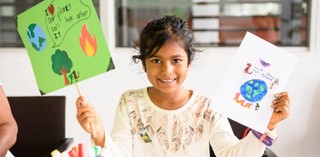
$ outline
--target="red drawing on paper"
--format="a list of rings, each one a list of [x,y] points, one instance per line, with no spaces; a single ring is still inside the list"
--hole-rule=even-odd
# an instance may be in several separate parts
[[[249,108],[251,107],[252,103],[248,102],[244,99],[239,100],[239,99],[241,95],[239,92],[237,93],[236,93],[235,97],[233,99],[236,103],[242,106],[242,107]]]
[[[85,23],[82,27],[81,34],[79,40],[80,40],[80,44],[81,48],[86,55],[90,57],[94,56],[96,54],[97,48],[97,43],[95,35],[93,38],[92,36],[89,31],[88,32],[87,26]]]
[[[248,63],[247,62],[247,66],[244,70],[245,74],[252,74],[252,71],[249,72],[250,67],[251,69],[252,64]]]
[[[54,5],[52,3],[48,8],[49,13],[52,15],[54,15]]]

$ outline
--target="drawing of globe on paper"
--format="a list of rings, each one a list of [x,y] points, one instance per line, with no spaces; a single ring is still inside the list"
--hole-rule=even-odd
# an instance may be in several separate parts
[[[46,45],[46,40],[47,42],[46,35],[43,29],[38,25],[34,23],[33,23],[28,26],[27,33],[28,38],[33,48],[37,51],[43,51],[45,49]]]
[[[240,93],[245,100],[252,102],[257,102],[261,100],[266,94],[268,89],[266,83],[262,80],[257,79],[253,79],[246,82],[242,85],[241,85],[240,89]]]

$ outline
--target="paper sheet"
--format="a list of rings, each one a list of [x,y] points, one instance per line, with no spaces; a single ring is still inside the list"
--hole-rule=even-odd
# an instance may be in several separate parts
[[[109,51],[108,46],[101,28],[100,22],[93,4],[91,0],[70,0],[66,1],[52,0],[45,0],[18,15],[16,19],[17,24],[17,28],[29,56],[33,69],[38,87],[41,94],[46,94],[53,91],[106,72],[115,68]]]
[[[283,90],[287,81],[297,62],[298,58],[280,48],[275,46],[256,36],[248,32],[247,32],[235,56],[235,58],[230,68],[226,73],[220,87],[219,87],[214,96],[213,105],[212,104],[213,109],[238,122],[257,131],[264,133],[265,132],[273,111],[271,107],[272,102],[274,99],[274,94]]]

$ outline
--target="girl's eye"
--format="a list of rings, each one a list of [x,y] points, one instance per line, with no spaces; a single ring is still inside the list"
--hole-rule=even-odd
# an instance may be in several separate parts
[[[174,58],[173,63],[180,63],[181,61],[181,59],[175,59]]]
[[[156,63],[157,64],[161,62],[159,59],[155,59],[151,60],[152,63]]]

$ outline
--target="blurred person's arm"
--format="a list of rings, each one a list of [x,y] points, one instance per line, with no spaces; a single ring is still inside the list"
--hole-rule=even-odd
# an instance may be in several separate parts
[[[0,157],[4,157],[9,149],[14,145],[16,141],[17,135],[18,130],[16,122],[12,114],[9,103],[3,88],[1,84],[0,85]]]

